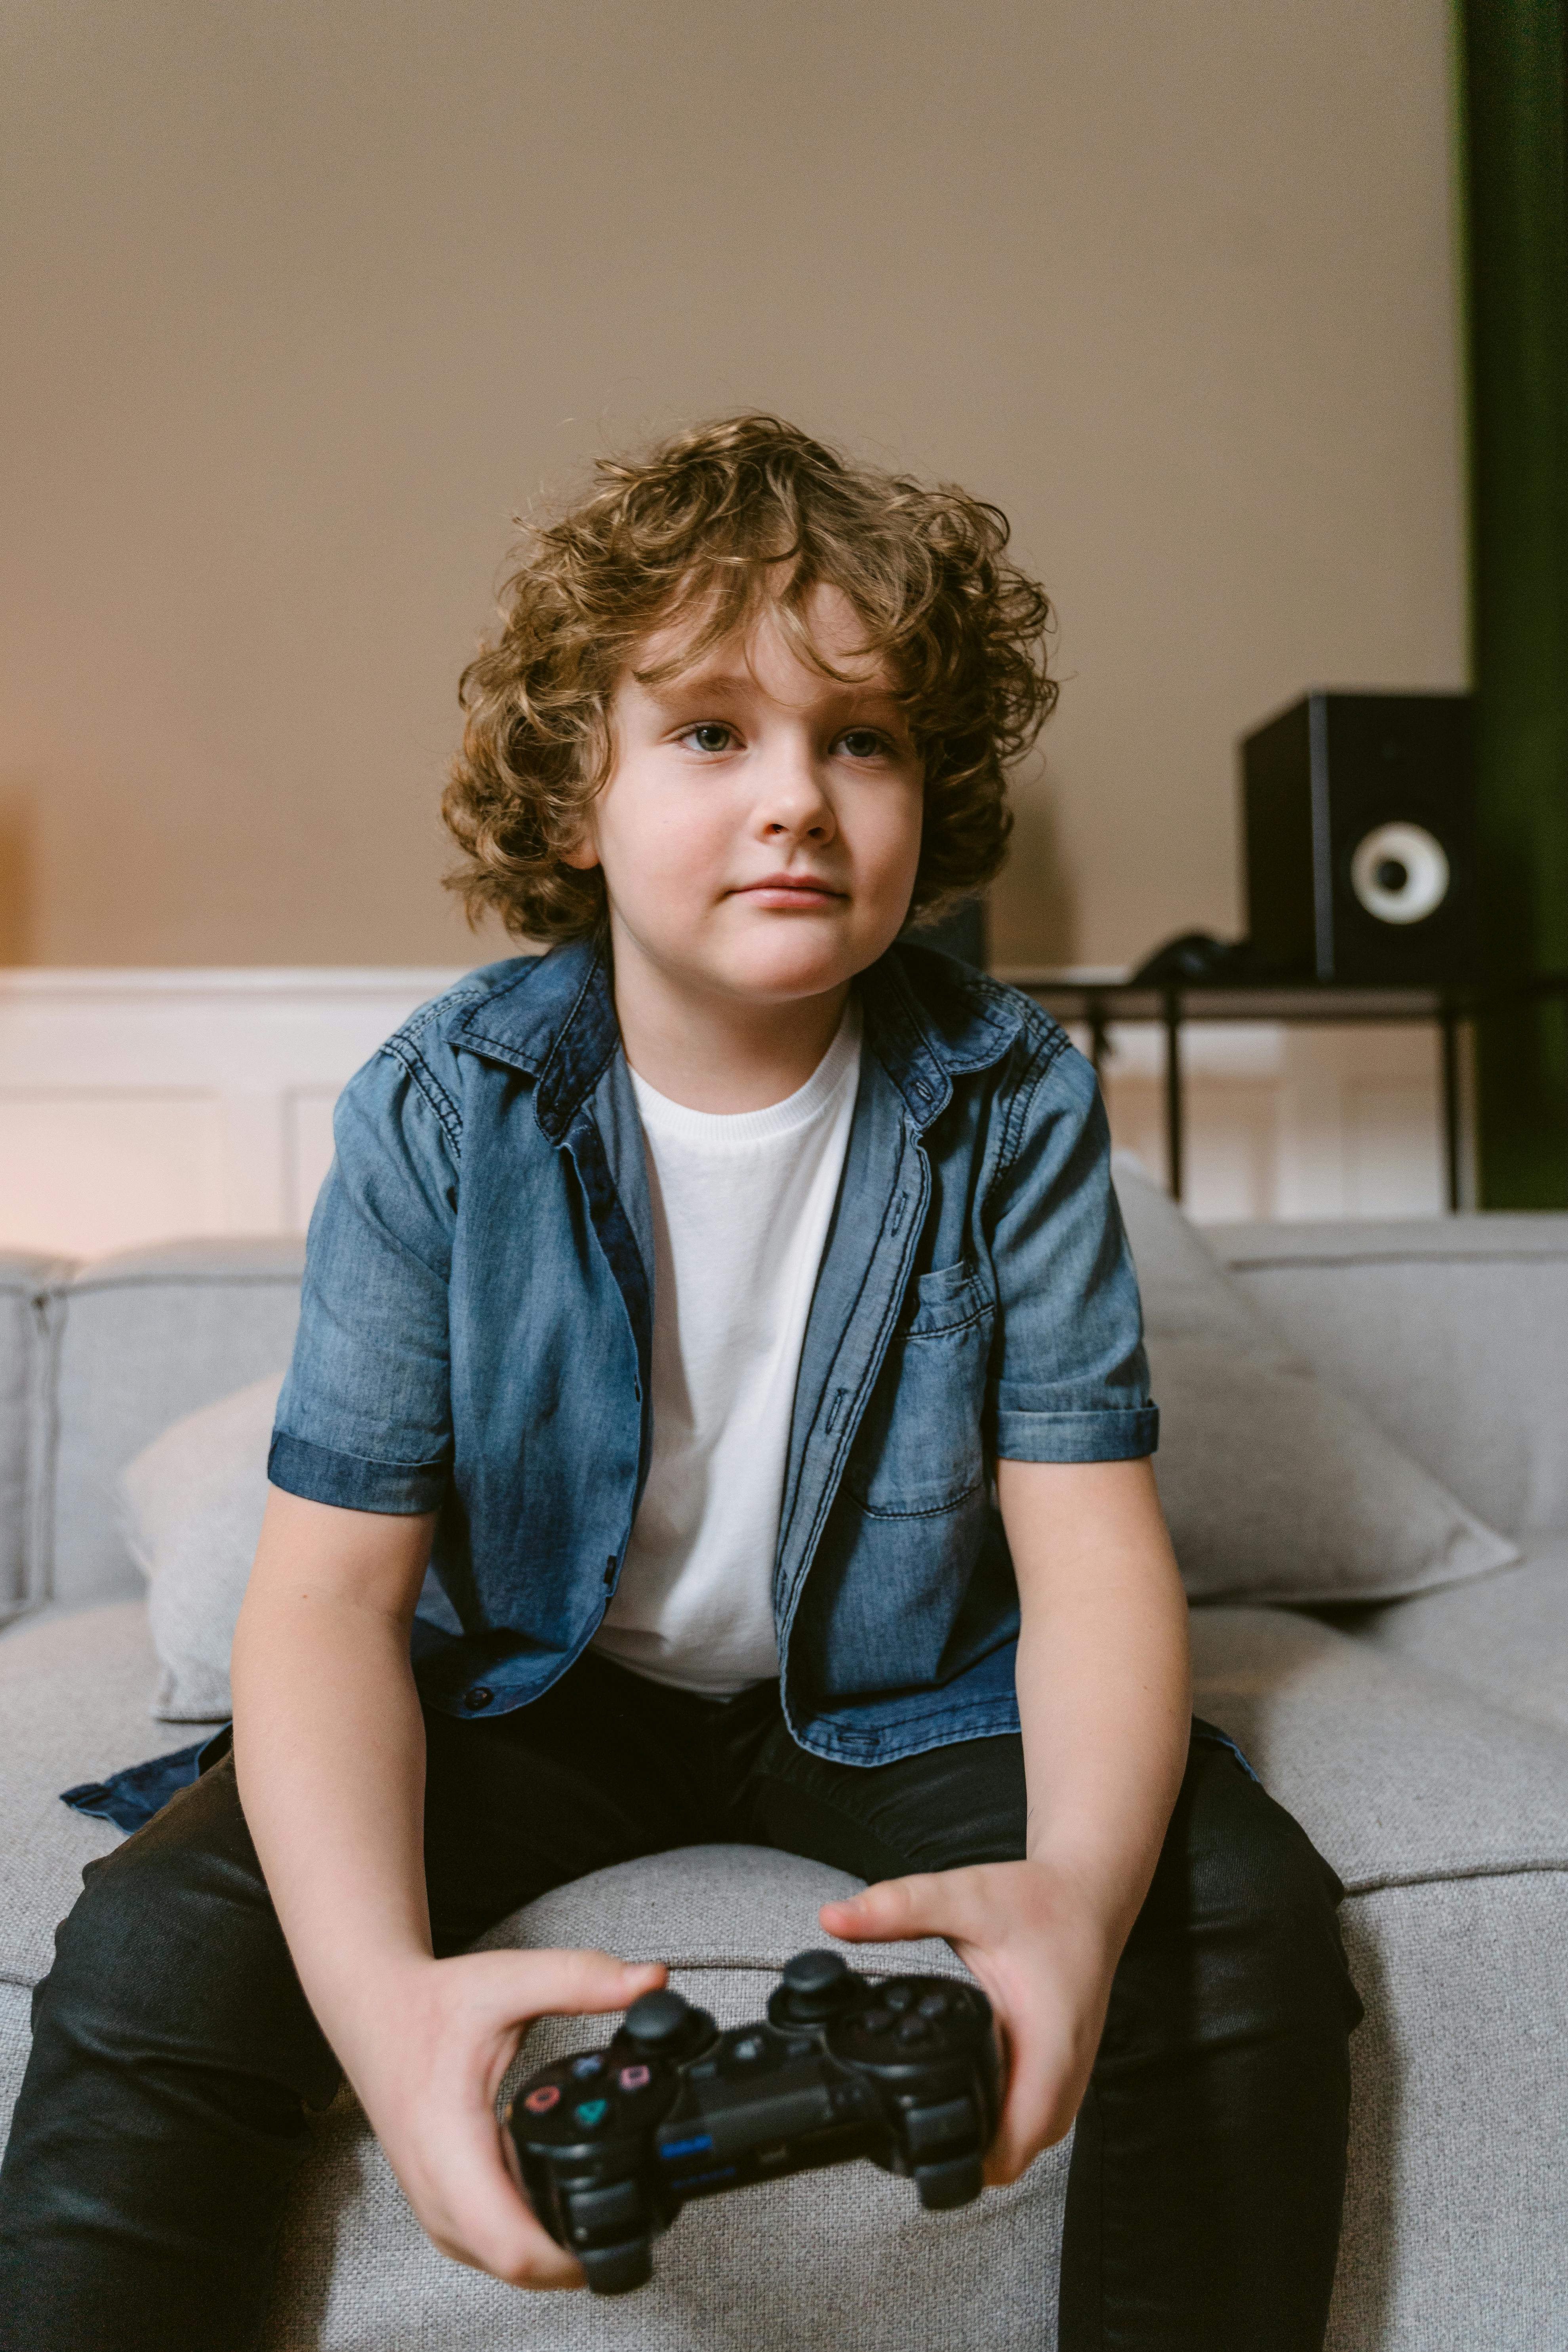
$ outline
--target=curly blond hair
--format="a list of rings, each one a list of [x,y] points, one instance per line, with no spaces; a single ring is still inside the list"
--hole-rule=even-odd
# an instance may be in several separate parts
[[[465,735],[444,793],[441,814],[464,855],[447,879],[474,919],[490,908],[514,934],[553,941],[594,932],[605,919],[604,876],[563,863],[613,766],[609,709],[616,683],[656,627],[690,622],[679,659],[637,675],[654,683],[693,663],[771,605],[800,656],[826,676],[838,677],[814,645],[804,614],[812,589],[826,583],[845,593],[863,627],[865,655],[884,659],[924,764],[924,824],[910,914],[933,917],[984,885],[1001,866],[1011,825],[1005,768],[1031,745],[1058,696],[1045,657],[1054,616],[1044,590],[1007,559],[1008,524],[999,509],[963,492],[858,466],[774,416],[749,412],[679,432],[639,461],[599,460],[594,494],[555,520],[533,523],[500,599],[501,629],[461,675]]]

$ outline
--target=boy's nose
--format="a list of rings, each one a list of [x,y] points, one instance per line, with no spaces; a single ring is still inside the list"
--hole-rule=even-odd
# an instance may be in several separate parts
[[[761,831],[769,837],[828,838],[835,829],[833,812],[812,751],[793,747],[768,762],[763,789],[756,804]]]

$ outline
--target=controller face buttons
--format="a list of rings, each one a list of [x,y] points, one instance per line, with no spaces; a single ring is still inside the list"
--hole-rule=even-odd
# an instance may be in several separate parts
[[[914,2181],[922,2206],[936,2210],[967,2203],[980,2193],[983,2153],[996,2127],[1000,2066],[989,2005],[977,1988],[930,1977],[898,1978],[874,1990],[835,1953],[806,1952],[789,1963],[762,2020],[721,2035],[710,2018],[670,1991],[643,1996],[606,2050],[569,2056],[526,2083],[507,2116],[529,2194],[546,2228],[580,2257],[592,2289],[605,2294],[632,2290],[651,2275],[649,2246],[689,2200],[863,2156]]]

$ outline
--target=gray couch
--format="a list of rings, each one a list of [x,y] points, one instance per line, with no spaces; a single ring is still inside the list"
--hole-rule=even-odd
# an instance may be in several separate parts
[[[1194,1612],[1199,1707],[1235,1735],[1345,1880],[1344,1929],[1368,2021],[1355,2040],[1353,2133],[1343,2252],[1331,2341],[1338,2352],[1539,2352],[1568,2341],[1568,1218],[1488,1218],[1389,1225],[1229,1227],[1208,1236],[1279,1329],[1421,1463],[1525,1548],[1524,1563],[1470,1584],[1330,1622],[1270,1609],[1215,1607]],[[76,1269],[39,1259],[0,1260],[0,1597],[19,1617],[0,1644],[0,2108],[7,2116],[26,2053],[28,1998],[85,1862],[115,1843],[117,1832],[67,1811],[57,1791],[189,1738],[149,1720],[153,1666],[136,1580],[117,1530],[111,1488],[117,1469],[173,1419],[282,1365],[296,1313],[298,1245],[258,1242],[171,1245]],[[498,2352],[500,2347],[696,2352],[831,2347],[834,2352],[1037,2352],[1049,2344],[1065,2155],[1045,2157],[1026,2181],[958,2215],[921,2215],[906,2188],[859,2164],[692,2211],[660,2250],[656,2284],[625,2303],[518,2295],[446,2263],[423,2241],[348,2096],[321,2122],[289,2227],[268,2345],[360,2352]],[[658,1957],[726,2022],[753,2013],[778,1964],[817,1934],[816,1905],[847,1882],[816,1864],[747,1849],[702,1848],[616,1868],[562,1890],[493,1931],[500,1942],[599,1942],[631,1958]],[[530,2044],[530,2063],[569,2045],[569,2030],[542,2026]]]

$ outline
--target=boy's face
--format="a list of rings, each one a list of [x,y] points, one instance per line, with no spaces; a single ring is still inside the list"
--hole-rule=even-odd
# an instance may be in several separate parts
[[[921,849],[924,770],[883,667],[855,656],[862,632],[843,592],[821,584],[811,593],[805,617],[823,657],[857,680],[848,686],[825,677],[796,656],[769,611],[743,642],[730,640],[658,688],[640,684],[631,668],[651,667],[679,652],[679,637],[656,632],[624,675],[610,706],[615,761],[572,864],[604,867],[619,980],[640,961],[680,990],[779,1004],[839,989],[884,952],[906,919]]]

